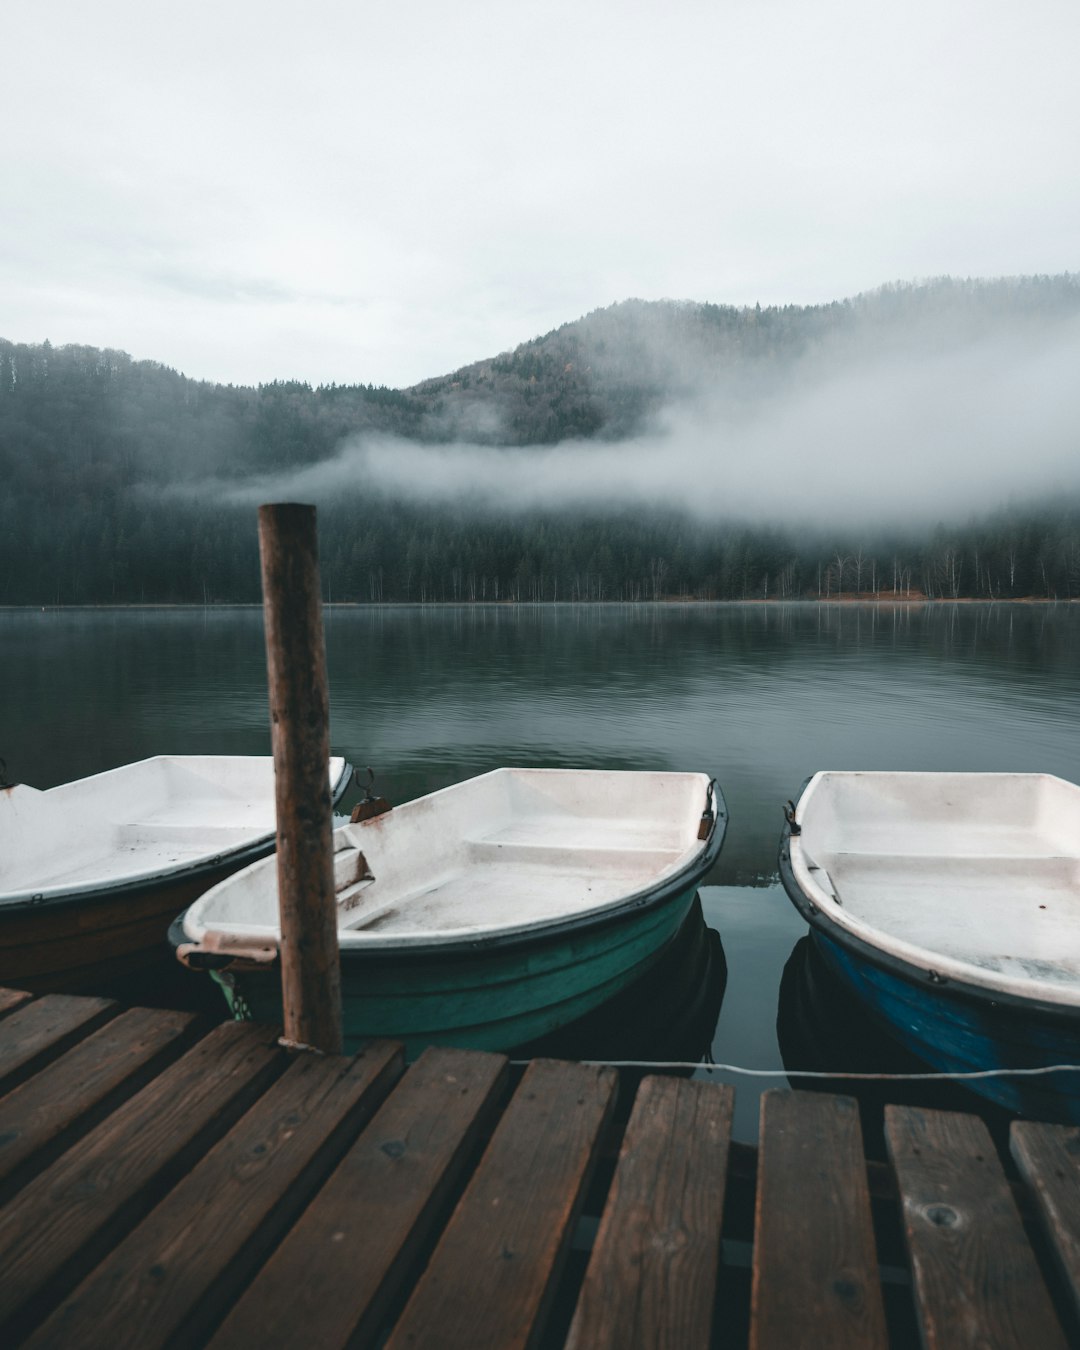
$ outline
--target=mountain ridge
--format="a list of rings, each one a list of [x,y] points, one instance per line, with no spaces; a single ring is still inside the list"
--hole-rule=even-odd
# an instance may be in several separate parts
[[[1034,345],[1080,319],[1080,275],[896,284],[822,306],[737,307],[690,301],[626,301],[591,312],[505,352],[404,389],[278,380],[252,387],[194,380],[158,362],[82,345],[0,344],[0,603],[251,600],[259,596],[252,495],[308,492],[319,502],[325,572],[336,596],[368,599],[657,596],[663,590],[706,598],[831,593],[827,567],[870,546],[859,520],[802,513],[823,541],[805,545],[779,529],[775,512],[739,524],[734,508],[707,515],[614,500],[631,449],[637,462],[670,454],[664,417],[699,400],[693,434],[705,434],[711,459],[680,460],[682,500],[695,507],[696,472],[721,473],[749,411],[781,405],[803,412],[809,394],[839,374],[867,401],[878,388],[862,374],[897,357],[908,363],[1007,341]],[[1012,523],[996,517],[966,534],[957,527],[931,549],[926,523],[881,546],[880,571],[905,571],[929,594],[1080,595],[1080,537],[1076,520],[1053,500]],[[343,447],[370,444],[383,461],[400,457],[403,441],[433,450],[537,448],[539,472],[556,446],[564,467],[592,453],[599,490],[589,508],[481,512],[467,492],[440,505],[398,497],[370,476],[370,462],[343,454]],[[1023,492],[1032,462],[1021,439],[1015,452],[1017,488]],[[497,456],[506,491],[521,482],[514,456]],[[885,452],[856,435],[853,465]],[[894,445],[885,484],[911,468]],[[758,441],[767,495],[778,468]],[[1036,424],[1038,389],[1022,415]],[[1080,440],[1080,429],[1067,422],[1068,445]],[[783,402],[793,388],[804,400]]]

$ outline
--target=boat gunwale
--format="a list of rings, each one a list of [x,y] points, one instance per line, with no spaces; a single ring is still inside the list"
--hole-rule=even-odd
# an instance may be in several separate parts
[[[1080,994],[1075,1002],[1055,1001],[958,978],[951,974],[944,975],[886,951],[852,932],[823,911],[804,891],[795,874],[790,855],[791,826],[786,822],[781,835],[779,858],[779,874],[786,893],[798,912],[816,934],[851,954],[854,958],[899,978],[921,990],[931,999],[942,1001],[955,998],[971,1003],[1020,1012],[1061,1022],[1080,1022]]]
[[[517,930],[510,934],[488,934],[481,938],[437,944],[426,942],[422,945],[372,948],[338,946],[340,959],[351,967],[385,967],[389,964],[425,967],[482,957],[492,951],[513,956],[520,950],[538,951],[551,947],[579,934],[596,932],[625,922],[630,915],[653,910],[678,901],[689,891],[688,905],[692,903],[698,884],[698,878],[688,878],[681,885],[656,890],[638,898],[632,909],[623,909],[617,914],[606,912],[587,916],[590,922],[567,927],[566,922],[525,931]],[[185,911],[176,916],[169,926],[167,937],[174,954],[179,946],[193,941],[183,929]],[[271,963],[256,970],[243,970],[243,979],[278,977],[278,965]]]
[[[215,873],[225,865],[237,871],[270,855],[276,846],[276,825],[273,830],[260,834],[251,840],[211,855],[205,855],[183,864],[157,868],[110,882],[95,880],[81,885],[46,888],[32,892],[0,892],[0,914],[34,912],[93,904],[149,890],[163,890],[176,884],[195,880],[201,875]],[[353,767],[344,756],[331,756],[341,759],[342,767],[338,777],[331,785],[331,806],[336,806],[345,795],[353,777]]]
[[[363,931],[338,930],[340,957],[356,963],[392,960],[441,961],[492,949],[509,950],[518,947],[533,947],[548,940],[559,941],[571,935],[622,922],[637,911],[652,908],[674,899],[701,881],[720,855],[728,824],[726,801],[718,781],[710,779],[714,808],[713,822],[703,848],[674,873],[622,899],[574,915],[538,921],[524,927],[493,929],[467,936],[448,931],[445,937],[425,931],[403,936],[385,932],[368,935],[366,941],[346,942],[347,937],[364,938]],[[172,948],[197,940],[184,930],[184,921],[192,906],[179,915],[168,930]],[[280,934],[261,927],[254,935],[260,941],[280,943]],[[244,929],[232,928],[228,932],[240,932]]]

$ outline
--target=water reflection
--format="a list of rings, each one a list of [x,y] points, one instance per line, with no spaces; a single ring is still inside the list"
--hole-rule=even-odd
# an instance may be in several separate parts
[[[707,1057],[723,1002],[727,979],[727,965],[720,934],[705,925],[700,899],[696,899],[681,928],[657,964],[638,981],[602,1007],[553,1034],[510,1052],[512,1058],[551,1057],[606,1061],[638,1060],[698,1063]]]

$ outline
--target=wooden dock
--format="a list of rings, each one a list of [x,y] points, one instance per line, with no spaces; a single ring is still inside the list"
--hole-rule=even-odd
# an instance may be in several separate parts
[[[623,1076],[609,1068],[539,1060],[521,1072],[495,1054],[432,1049],[406,1070],[397,1045],[379,1041],[353,1059],[286,1054],[269,1028],[233,1023],[210,1027],[181,1012],[121,1008],[103,999],[0,994],[0,1345],[44,1347],[341,1347],[650,1347],[1039,1347],[1080,1345],[1080,1129],[1014,1124],[1008,1169],[977,1117],[909,1108],[887,1108],[888,1163],[866,1163],[856,1104],[850,1098],[783,1090],[765,1095],[759,1149],[730,1143],[733,1088],[684,1078]]]

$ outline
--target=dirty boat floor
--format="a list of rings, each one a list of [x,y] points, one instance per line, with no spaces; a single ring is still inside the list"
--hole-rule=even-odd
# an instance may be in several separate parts
[[[0,1342],[6,1346],[188,1346],[589,1347],[986,1345],[1054,1347],[1077,1343],[1080,1272],[1080,1129],[1017,1122],[1004,1161],[976,1117],[896,1106],[886,1109],[890,1164],[866,1162],[855,1102],[818,1092],[767,1092],[758,1149],[730,1143],[731,1087],[541,1059],[520,1071],[495,1054],[430,1050],[406,1071],[397,1045],[378,1041],[354,1058],[289,1057],[271,1029],[240,1023],[208,1028],[190,1015],[59,995],[37,998],[0,990]]]

